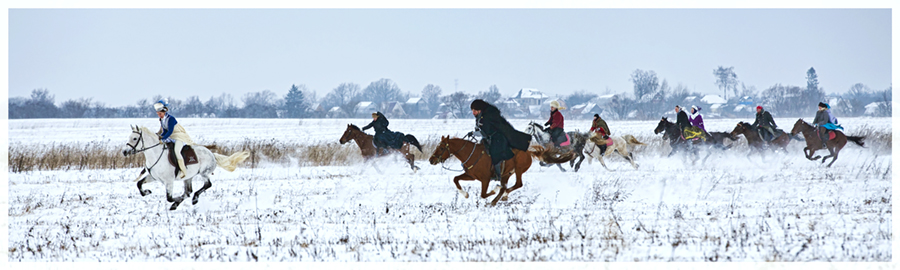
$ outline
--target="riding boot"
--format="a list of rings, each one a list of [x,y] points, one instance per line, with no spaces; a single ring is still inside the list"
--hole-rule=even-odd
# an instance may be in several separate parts
[[[184,160],[180,158],[178,158],[177,161],[180,171],[178,174],[178,178],[184,178],[186,175],[186,167],[184,163]]]
[[[494,165],[494,176],[491,178],[497,180],[499,180],[498,181],[502,179],[502,173],[504,162],[502,161]]]
[[[827,149],[828,134],[828,130],[822,131],[819,129],[817,130],[821,143],[822,141],[822,147],[825,149]]]
[[[604,156],[604,155],[606,151],[608,146],[605,144],[598,146],[600,150],[600,156]]]

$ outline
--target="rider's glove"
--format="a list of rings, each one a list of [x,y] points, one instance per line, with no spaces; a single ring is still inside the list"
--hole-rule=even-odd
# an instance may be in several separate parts
[[[465,137],[473,137],[474,135],[474,131],[471,131],[467,133]]]

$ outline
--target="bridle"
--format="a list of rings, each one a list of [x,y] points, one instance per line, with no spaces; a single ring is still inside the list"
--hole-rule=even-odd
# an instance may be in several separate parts
[[[532,122],[528,124],[531,129],[530,135],[537,138],[538,140],[541,144],[545,143],[543,132],[538,132],[539,128],[540,130],[540,125],[534,122]]]
[[[160,145],[163,145],[163,149],[165,150],[165,147],[160,140],[160,142],[156,144],[149,147],[145,147],[139,150],[137,149],[138,143],[135,143],[135,145],[131,145],[130,143],[126,143],[127,146],[131,147],[131,154],[135,154],[140,153],[153,148]],[[149,174],[151,170],[161,159],[165,152],[166,151],[161,151],[160,155],[154,163],[154,164],[148,167],[146,165],[145,168]],[[139,136],[138,140],[142,146],[143,144],[143,132],[139,127],[137,130],[133,130],[133,133],[137,133]]]
[[[484,152],[480,155],[478,157],[472,165],[468,166],[464,165],[471,159],[475,151],[475,145],[473,145],[472,151],[469,155],[465,161],[462,161],[461,166],[465,169],[461,170],[457,170],[448,168],[444,163],[446,159],[441,160],[442,168],[451,171],[467,171],[476,165],[480,159],[484,154]],[[441,151],[438,157],[443,156],[444,153],[451,151],[450,148],[449,142],[444,142],[446,143],[442,143],[443,147],[439,145],[438,147]],[[461,147],[455,151],[450,154],[455,155],[465,147]],[[447,160],[450,156],[449,154]]]

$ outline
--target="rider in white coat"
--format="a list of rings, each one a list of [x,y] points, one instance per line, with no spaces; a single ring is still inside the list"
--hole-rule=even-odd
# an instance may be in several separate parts
[[[158,133],[161,142],[165,143],[170,142],[174,143],[174,149],[180,171],[178,175],[179,178],[185,178],[186,167],[182,156],[181,151],[185,144],[192,145],[194,144],[183,127],[177,122],[176,118],[168,113],[168,103],[164,100],[160,100],[153,105],[160,119],[160,129]]]

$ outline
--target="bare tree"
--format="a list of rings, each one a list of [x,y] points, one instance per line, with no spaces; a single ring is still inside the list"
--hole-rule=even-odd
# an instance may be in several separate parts
[[[453,113],[457,118],[461,118],[465,117],[466,113],[470,112],[469,107],[469,95],[461,91],[458,91],[444,97],[444,102],[452,114]]]
[[[716,70],[715,68],[713,72],[716,78],[716,85],[722,90],[724,95],[723,98],[727,99],[727,94],[728,90],[732,90],[736,96],[738,94],[737,89],[737,76],[733,70],[734,69],[733,65],[732,67],[724,68],[723,66],[719,66]]]
[[[425,102],[429,113],[435,113],[439,107],[441,102],[440,98],[442,91],[441,87],[431,84],[429,84],[424,87],[422,91],[422,95],[421,95]]]

